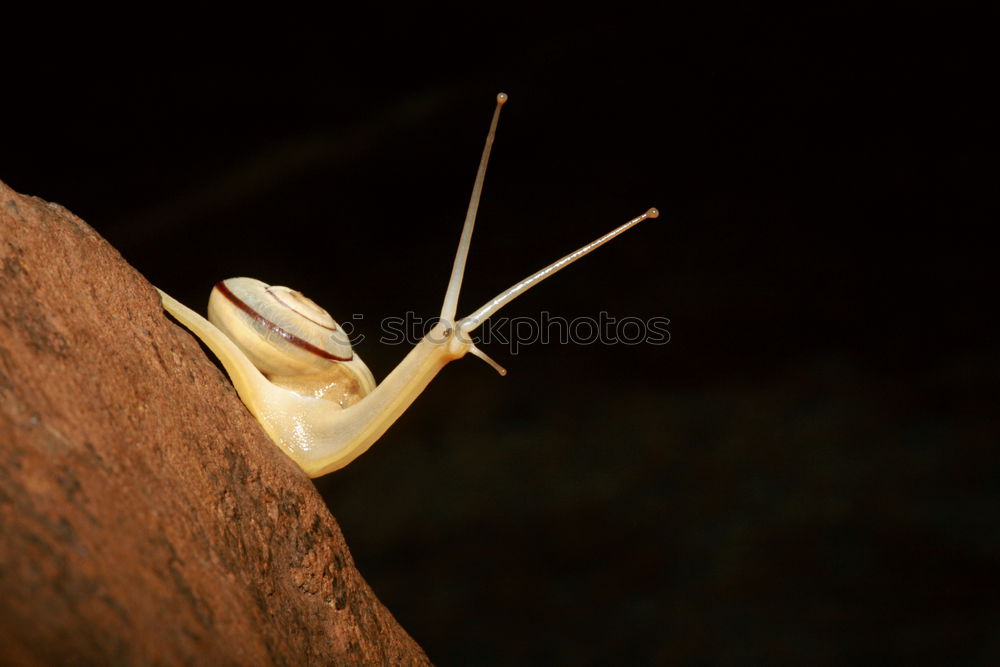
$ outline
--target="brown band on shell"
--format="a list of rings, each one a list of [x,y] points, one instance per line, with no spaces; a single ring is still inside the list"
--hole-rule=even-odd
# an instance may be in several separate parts
[[[264,327],[273,332],[291,344],[322,358],[337,361],[349,361],[353,359],[353,354],[346,358],[336,356],[310,343],[287,331],[265,318],[234,294],[224,283],[220,282],[214,286],[219,292],[223,296],[238,308]]]

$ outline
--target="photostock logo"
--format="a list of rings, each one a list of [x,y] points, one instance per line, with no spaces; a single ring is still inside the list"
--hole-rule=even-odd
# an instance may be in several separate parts
[[[553,315],[543,310],[538,317],[499,317],[488,320],[476,332],[472,339],[478,344],[487,345],[497,343],[507,346],[512,355],[516,355],[522,347],[533,344],[616,345],[666,345],[670,340],[669,319],[664,317],[641,318],[632,316],[619,319],[602,310],[597,317],[578,317],[570,319]],[[416,345],[437,323],[439,318],[423,318],[408,310],[404,317],[384,318],[380,323],[381,335],[378,342],[390,345]],[[353,336],[355,322],[364,317],[356,314],[350,322],[345,322],[342,326],[354,344],[360,343],[364,336]]]

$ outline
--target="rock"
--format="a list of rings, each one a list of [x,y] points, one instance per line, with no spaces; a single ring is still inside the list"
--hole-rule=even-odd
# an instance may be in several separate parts
[[[7,664],[428,664],[426,656],[373,594],[356,569],[338,526],[311,482],[266,436],[239,400],[231,386],[190,335],[162,311],[154,288],[88,225],[60,206],[17,194],[0,182],[0,585],[0,662]]]

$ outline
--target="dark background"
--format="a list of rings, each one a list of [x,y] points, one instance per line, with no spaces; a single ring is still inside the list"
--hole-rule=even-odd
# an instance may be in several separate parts
[[[5,45],[0,178],[19,191],[59,202],[87,220],[153,283],[200,310],[218,279],[245,274],[303,290],[343,322],[361,313],[359,352],[380,379],[407,351],[376,342],[384,316],[437,315],[496,91],[508,92],[459,310],[464,314],[529,272],[655,204],[662,214],[509,306],[505,316],[669,317],[668,345],[532,345],[513,355],[501,344],[487,348],[511,373],[503,379],[472,357],[449,366],[382,441],[349,468],[316,481],[347,537],[358,566],[387,606],[439,664],[996,664],[1000,657],[996,333],[989,320],[995,210],[977,203],[996,183],[984,104],[996,78],[974,72],[983,61],[983,17],[938,14],[909,5],[866,12],[768,13],[748,6],[648,15],[429,14],[423,6],[378,17],[264,16],[260,25],[206,24],[202,16],[143,19],[110,34],[26,28]]]

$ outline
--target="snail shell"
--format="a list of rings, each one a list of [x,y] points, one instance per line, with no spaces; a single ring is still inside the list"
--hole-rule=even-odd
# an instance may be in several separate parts
[[[302,395],[328,400],[345,409],[374,390],[376,383],[370,371],[353,350],[348,336],[328,312],[300,292],[283,286],[272,286],[256,279],[242,277],[227,279],[217,284],[211,292],[208,309],[208,319],[239,347],[255,367],[273,383]]]

